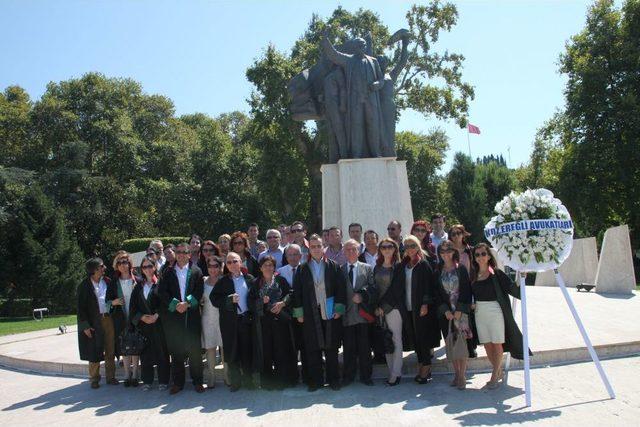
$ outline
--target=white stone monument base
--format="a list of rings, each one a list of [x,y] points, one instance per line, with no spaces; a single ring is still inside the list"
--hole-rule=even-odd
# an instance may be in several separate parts
[[[589,284],[595,284],[598,263],[597,246],[595,237],[588,237],[590,238],[577,239],[573,241],[573,245],[569,256],[559,268],[561,274],[567,287],[575,287],[580,284],[584,283]],[[535,286],[558,286],[553,270],[550,270],[536,274]]]
[[[413,222],[413,217],[406,166],[406,161],[398,161],[394,158],[347,159],[339,160],[337,164],[326,164],[321,166],[322,178],[322,216],[323,228],[334,226],[340,227],[346,240],[348,236],[348,225],[355,222],[360,223],[365,231],[369,229],[375,230],[381,238],[387,235],[387,226],[391,220],[397,220],[402,224],[402,235],[407,235]]]
[[[606,231],[604,236],[596,278],[596,292],[603,293],[632,294],[636,285],[628,225],[624,225],[616,227],[610,228]]]

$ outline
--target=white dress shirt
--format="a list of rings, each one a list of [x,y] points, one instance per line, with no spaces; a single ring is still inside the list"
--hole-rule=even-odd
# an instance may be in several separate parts
[[[176,262],[175,269],[179,284],[181,299],[181,301],[185,301],[185,295],[187,283],[187,276],[189,269],[189,265],[188,263],[181,269]]]
[[[100,314],[104,314],[107,313],[106,302],[106,296],[107,286],[105,281],[101,278],[99,282],[100,283],[96,283],[91,280],[96,297],[98,302],[99,310]]]
[[[365,250],[364,252],[364,256],[366,263],[372,267],[375,267],[378,255],[377,251],[375,254],[371,255],[369,252]]]
[[[244,314],[248,309],[247,299],[248,293],[248,287],[244,275],[240,275],[232,278],[234,285],[234,289],[235,293],[239,295],[238,310],[238,314]]]
[[[289,264],[287,264],[277,270],[280,276],[284,277],[287,281],[290,287],[292,287],[293,286],[294,268],[296,269],[296,273],[298,268],[300,268],[300,265],[293,267]]]

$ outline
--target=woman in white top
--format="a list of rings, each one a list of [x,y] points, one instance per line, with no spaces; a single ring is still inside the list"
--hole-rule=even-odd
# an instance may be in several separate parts
[[[116,253],[113,262],[113,266],[115,273],[107,291],[106,301],[114,323],[116,356],[122,354],[122,350],[119,346],[119,338],[131,324],[129,320],[129,311],[132,291],[137,282],[141,280],[135,277],[133,273],[133,264],[129,253],[121,250]],[[124,383],[125,387],[133,386],[137,388],[138,382],[138,375],[139,355],[123,355],[123,364],[125,372],[125,379]]]
[[[204,288],[203,295],[201,300],[202,312],[201,318],[202,322],[202,346],[206,351],[207,364],[209,377],[208,384],[208,388],[215,388],[215,382],[216,348],[220,347],[220,353],[223,365],[224,366],[223,346],[219,320],[219,309],[211,304],[210,298],[210,294],[222,273],[223,260],[217,256],[212,256],[206,259],[208,275],[203,276],[204,284]],[[224,368],[224,376],[225,382],[228,382],[226,378],[226,365]]]

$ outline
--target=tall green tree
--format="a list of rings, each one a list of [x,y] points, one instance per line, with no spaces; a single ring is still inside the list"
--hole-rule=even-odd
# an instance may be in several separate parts
[[[476,165],[470,157],[459,152],[455,154],[452,167],[447,176],[447,182],[448,192],[450,196],[450,210],[456,215],[457,219],[460,223],[464,224],[466,229],[472,234],[471,239],[474,243],[482,240],[485,221],[487,213],[487,194],[485,189],[481,182],[477,177],[476,170]]]

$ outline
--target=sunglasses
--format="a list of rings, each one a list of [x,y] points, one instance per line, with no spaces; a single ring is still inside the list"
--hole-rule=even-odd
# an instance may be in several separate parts
[[[394,227],[388,227],[387,230],[390,231],[394,231],[397,229]]]
[[[476,258],[488,256],[488,253],[486,252],[478,252],[473,255],[476,257]]]
[[[220,268],[220,265],[218,264],[210,264],[209,263],[208,268]]]
[[[211,253],[216,251],[212,248],[203,248],[202,251],[204,253]]]
[[[462,235],[462,232],[456,231],[454,231],[450,233],[449,234],[450,237],[455,237],[459,235]]]
[[[178,250],[174,252],[177,254],[190,254],[190,251],[188,250]]]
[[[404,245],[405,249],[417,249],[418,247],[419,246],[413,243],[410,244],[408,244]]]
[[[380,248],[381,250],[390,249],[394,249],[394,246],[392,245],[381,245]]]
[[[127,260],[119,260],[115,263],[118,265],[128,265],[129,263],[129,261]]]
[[[269,240],[272,239],[277,239],[278,237],[279,236],[275,236],[271,235],[272,236],[267,236],[268,241]]]
[[[414,228],[414,232],[418,232],[425,233],[427,232],[427,229],[425,228]]]
[[[292,228],[291,233],[298,233],[303,231],[303,229],[293,229]]]
[[[149,264],[145,265],[141,267],[143,270],[153,269],[154,267],[153,265]]]
[[[235,259],[231,260],[227,260],[226,263],[227,264],[236,264],[240,262],[239,260]]]
[[[244,245],[244,241],[235,241],[231,243],[234,245],[240,245],[240,244]]]

